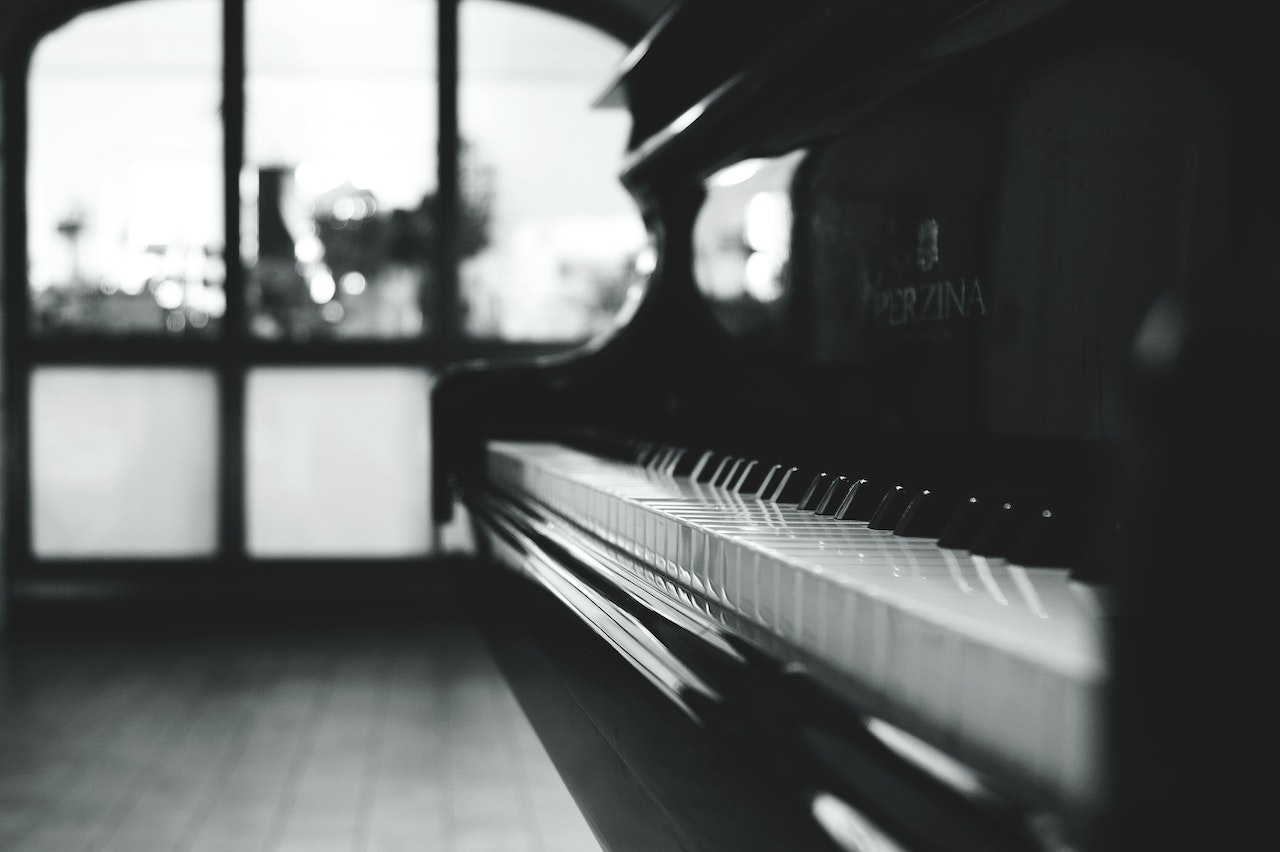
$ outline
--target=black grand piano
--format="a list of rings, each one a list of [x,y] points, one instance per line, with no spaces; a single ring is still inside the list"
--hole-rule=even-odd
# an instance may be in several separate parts
[[[625,105],[634,127],[619,175],[642,208],[652,242],[631,301],[612,332],[570,355],[523,362],[462,364],[442,375],[432,398],[436,520],[468,517],[480,539],[474,597],[528,713],[608,850],[1012,850],[1241,849],[1265,840],[1272,735],[1266,695],[1275,643],[1266,630],[1276,503],[1277,154],[1274,39],[1255,5],[1044,0],[793,0],[745,3],[689,0],[675,4],[631,53],[601,102]]]

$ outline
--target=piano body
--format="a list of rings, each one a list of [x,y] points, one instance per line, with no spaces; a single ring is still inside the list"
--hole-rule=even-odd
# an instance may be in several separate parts
[[[1266,774],[1269,751],[1264,576],[1272,566],[1276,417],[1267,390],[1275,382],[1277,144],[1268,31],[1252,7],[1017,0],[787,1],[745,5],[707,0],[675,4],[631,54],[605,97],[629,108],[634,130],[619,175],[641,206],[653,243],[624,316],[611,333],[570,355],[523,362],[462,364],[444,373],[432,393],[437,521],[466,509],[485,557],[476,571],[478,607],[505,632],[509,676],[606,848],[620,850],[1130,849],[1231,848],[1265,827],[1266,799],[1249,765]]]

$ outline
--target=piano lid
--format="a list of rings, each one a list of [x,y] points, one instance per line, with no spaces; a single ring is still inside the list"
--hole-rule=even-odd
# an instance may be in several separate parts
[[[644,55],[648,53],[659,34],[666,28],[682,4],[678,2],[669,7],[648,30],[642,39],[631,48],[621,61],[614,77],[591,106],[598,108],[630,107],[626,92],[626,80]]]
[[[632,147],[662,128],[704,96],[737,74],[754,56],[820,8],[849,5],[831,0],[757,0],[749,5],[730,0],[676,0],[621,62],[615,77],[594,104],[598,107],[626,106],[633,113]]]
[[[1064,0],[910,0],[893,4],[803,0],[782,7],[769,3],[770,14],[755,15],[745,24],[719,0],[696,5],[700,16],[723,11],[723,21],[706,21],[702,17],[674,15],[620,79],[633,120],[629,151],[620,176],[633,191],[682,172],[706,175],[742,156],[779,155],[818,137],[839,132],[864,113],[956,58],[1045,22],[1066,6],[1089,7],[1087,0],[1072,4]]]

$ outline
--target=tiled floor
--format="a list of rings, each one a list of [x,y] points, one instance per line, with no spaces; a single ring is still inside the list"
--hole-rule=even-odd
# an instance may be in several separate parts
[[[112,616],[130,629],[22,632],[0,651],[0,848],[8,852],[151,852],[155,850],[307,850],[440,850],[444,852],[596,852],[600,849],[473,627],[450,600],[433,596],[390,617],[346,618],[262,616],[246,618],[233,607],[195,628],[171,616],[158,628],[129,613]]]

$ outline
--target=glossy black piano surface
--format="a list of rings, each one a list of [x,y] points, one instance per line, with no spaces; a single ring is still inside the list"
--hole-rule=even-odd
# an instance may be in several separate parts
[[[641,206],[653,241],[652,267],[615,331],[568,356],[524,363],[459,365],[433,391],[436,504],[440,521],[466,506],[494,560],[494,610],[527,622],[549,662],[522,666],[559,680],[569,712],[547,715],[548,742],[577,715],[640,795],[631,814],[679,849],[1038,849],[1225,848],[1262,826],[1257,788],[1239,765],[1270,738],[1259,717],[1265,595],[1237,591],[1269,570],[1277,417],[1269,398],[1277,361],[1276,176],[1270,35],[1251,5],[1176,7],[1144,2],[806,2],[743,4],[705,1],[676,4],[631,56],[606,96],[630,108],[634,131],[619,175]],[[1104,603],[1090,627],[1100,674],[1091,708],[1099,722],[1078,750],[1097,755],[1081,797],[1061,794],[1055,760],[1012,770],[898,700],[842,683],[843,674],[771,621],[744,617],[742,600],[714,594],[701,558],[621,536],[670,523],[670,538],[709,536],[706,515],[639,490],[617,498],[581,481],[539,491],[540,449],[553,445],[592,460],[686,496],[696,484],[710,505],[767,506],[812,516],[823,538],[840,523],[861,524],[858,548],[882,535],[1024,571]],[[981,793],[890,747],[866,722],[889,718],[944,759],[957,758]],[[774,466],[806,485],[827,474],[808,504],[763,485]],[[640,827],[597,826],[610,848],[634,848]],[[851,506],[858,479],[881,516]],[[904,495],[889,519],[888,489]]]

